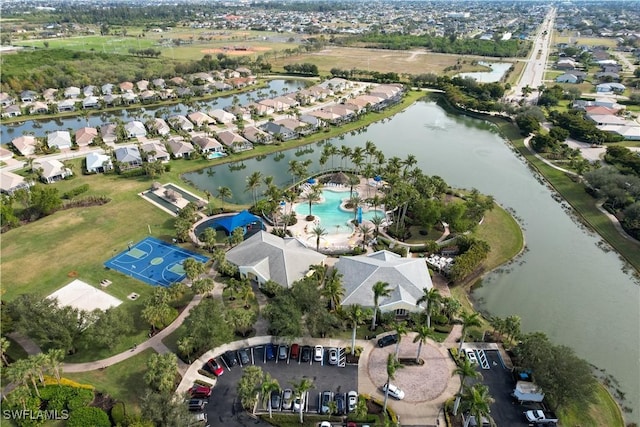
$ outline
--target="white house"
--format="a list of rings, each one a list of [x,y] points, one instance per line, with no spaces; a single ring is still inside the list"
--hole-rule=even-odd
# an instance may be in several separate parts
[[[66,178],[73,175],[72,171],[64,166],[64,164],[57,160],[47,159],[49,160],[42,160],[34,162],[34,166],[39,172],[40,177],[43,182],[48,183],[52,183]]]
[[[147,132],[145,127],[143,123],[139,121],[132,121],[127,123],[124,127],[127,134],[128,138],[137,138],[146,136]]]
[[[47,134],[47,143],[50,148],[67,149],[71,148],[72,144],[70,133],[67,131],[55,131]]]
[[[89,173],[103,173],[109,170],[112,170],[113,168],[111,157],[107,155],[94,152],[90,152],[85,159],[86,163],[86,171]]]

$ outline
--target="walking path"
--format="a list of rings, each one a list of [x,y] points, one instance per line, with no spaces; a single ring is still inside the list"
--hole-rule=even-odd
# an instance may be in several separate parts
[[[37,343],[35,343],[32,339],[17,332],[12,332],[6,335],[13,340],[23,348],[29,356],[38,354],[42,352],[40,348]]]

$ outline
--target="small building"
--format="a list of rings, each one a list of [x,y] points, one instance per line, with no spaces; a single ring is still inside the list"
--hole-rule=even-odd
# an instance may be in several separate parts
[[[149,132],[157,134],[161,136],[168,135],[170,132],[170,128],[164,119],[160,118],[155,118],[148,123]]]
[[[192,144],[178,139],[173,139],[169,140],[168,145],[171,152],[174,158],[189,158],[195,150]]]
[[[113,166],[111,157],[107,155],[94,152],[87,154],[85,161],[85,168],[88,173],[103,173],[113,169]]]
[[[249,141],[253,144],[271,144],[273,141],[273,136],[269,134],[254,126],[248,126],[243,129],[242,133],[243,137]]]
[[[27,102],[33,102],[37,100],[38,99],[38,95],[35,91],[29,90],[25,90],[21,92],[20,97],[21,101],[26,103]]]
[[[49,148],[67,149],[71,148],[72,144],[70,133],[67,131],[56,131],[50,132],[47,136],[47,144]]]
[[[277,124],[273,122],[267,122],[259,127],[266,133],[271,134],[274,138],[282,141],[286,141],[294,139],[298,137],[298,134],[294,131],[284,126]]]
[[[579,80],[577,76],[573,74],[569,73],[565,73],[561,75],[557,77],[556,77],[555,81],[558,83],[568,83],[575,84],[579,83]]]
[[[77,87],[73,86],[69,87],[67,87],[64,91],[64,97],[68,99],[75,99],[79,97],[81,93],[81,89]]]
[[[139,151],[137,147],[128,146],[130,147],[119,147],[114,150],[114,154],[116,159],[119,164],[119,168],[121,171],[140,167],[142,164],[142,158]]]
[[[117,134],[117,125],[112,123],[108,123],[100,126],[100,134],[102,139],[104,143],[115,143],[118,137]]]
[[[3,107],[7,107],[15,103],[15,98],[9,95],[8,93],[4,92],[0,92],[0,106]]]
[[[124,125],[125,130],[128,138],[137,138],[146,136],[147,132],[145,127],[143,123],[139,121],[134,120]]]
[[[601,83],[596,86],[596,92],[601,93],[608,93],[612,92],[619,93],[623,92],[626,88],[623,84],[617,83]]]
[[[35,137],[30,135],[23,135],[12,140],[12,144],[17,151],[23,156],[30,156],[34,154],[36,150],[37,142]]]
[[[248,278],[253,282],[262,285],[270,280],[275,282],[286,288],[290,288],[294,283],[307,275],[311,265],[324,264],[326,256],[308,248],[301,242],[294,238],[282,238],[264,231],[260,231],[227,252],[226,257],[227,261],[237,266],[242,277]]]
[[[192,113],[187,116],[190,121],[196,126],[200,127],[204,125],[208,125],[216,122],[216,120],[203,112],[198,111],[193,113]]]
[[[244,151],[253,149],[253,145],[247,140],[241,136],[233,132],[229,131],[225,131],[217,133],[217,139],[234,152]]]
[[[75,106],[76,100],[74,99],[66,99],[62,100],[57,103],[57,107],[59,112],[71,112],[75,111]]]
[[[91,95],[89,96],[88,96],[82,100],[82,104],[84,109],[88,109],[99,108],[100,106],[100,101],[98,97]]]
[[[39,160],[33,163],[38,172],[42,181],[49,184],[64,179],[73,175],[71,169],[65,167],[64,164],[57,160],[49,159],[45,160]]]
[[[22,115],[22,111],[19,105],[14,104],[3,107],[2,108],[2,113],[1,115],[3,118],[18,117]]]
[[[28,190],[32,184],[23,177],[12,172],[0,170],[0,192],[6,194],[10,195],[14,194],[17,190],[22,189]]]
[[[215,109],[210,111],[209,112],[209,116],[217,122],[221,124],[229,124],[233,122],[236,118],[235,115],[232,114],[222,109]]]
[[[165,146],[165,145],[157,141],[149,141],[149,142],[142,144],[140,148],[146,161],[149,162],[161,161],[162,162],[168,162],[170,159],[170,155]]]
[[[75,134],[75,143],[80,147],[87,146],[93,143],[95,139],[98,135],[97,129],[93,127],[84,127],[77,130]]]
[[[168,122],[171,127],[176,130],[180,130],[184,131],[189,132],[193,131],[194,127],[193,123],[190,122],[185,116],[181,115],[175,115],[168,118]]]
[[[191,142],[199,147],[202,153],[211,153],[213,152],[224,153],[224,148],[222,144],[214,138],[203,135],[192,136]]]

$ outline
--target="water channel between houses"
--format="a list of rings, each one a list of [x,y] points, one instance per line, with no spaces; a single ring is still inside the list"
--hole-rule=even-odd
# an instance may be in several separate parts
[[[331,141],[334,145],[361,146],[369,139],[389,157],[415,155],[419,166],[425,173],[442,177],[452,186],[460,188],[476,188],[484,193],[493,195],[500,204],[514,213],[524,229],[527,247],[524,253],[513,262],[488,275],[480,288],[473,293],[477,308],[493,315],[504,316],[515,314],[521,316],[524,331],[543,331],[556,342],[574,348],[577,354],[615,378],[626,397],[624,404],[634,410],[625,416],[635,421],[639,417],[640,403],[640,337],[637,330],[640,320],[640,287],[615,252],[607,249],[601,238],[572,219],[565,204],[555,201],[553,192],[534,175],[525,162],[516,156],[509,145],[490,124],[471,118],[448,114],[434,103],[421,101],[390,119],[370,126],[361,133],[349,134]],[[288,166],[289,159],[310,159],[314,162],[309,171],[319,171],[320,143],[245,161],[239,166],[221,165],[203,171],[186,174],[186,179],[215,195],[219,186],[229,186],[237,203],[249,203],[252,194],[245,192],[246,176],[258,170],[265,176],[274,176],[274,181],[282,186],[291,182]],[[335,166],[341,161],[336,155]]]

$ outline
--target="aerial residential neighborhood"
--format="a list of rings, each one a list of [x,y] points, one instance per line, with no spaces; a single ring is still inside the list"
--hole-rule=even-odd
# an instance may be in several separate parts
[[[21,426],[342,426],[632,426],[640,423],[639,351],[640,189],[640,18],[635,2],[354,2],[160,2],[59,0],[50,3],[5,1],[0,29],[0,211],[1,241],[0,400],[2,424]]]

